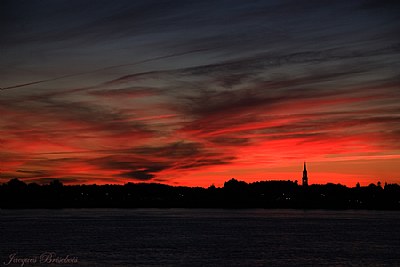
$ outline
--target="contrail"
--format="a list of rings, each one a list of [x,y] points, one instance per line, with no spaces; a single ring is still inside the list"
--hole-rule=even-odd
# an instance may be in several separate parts
[[[142,60],[137,62],[118,65],[115,65],[97,69],[85,72],[82,72],[73,74],[65,75],[53,78],[42,80],[32,82],[5,87],[1,87],[0,90],[1,91],[9,90],[27,86],[37,84],[49,82],[63,79],[73,77],[85,75],[94,73],[106,70],[124,67],[129,66],[139,65],[145,63],[164,59],[169,58],[181,56],[189,54],[201,52],[209,50],[210,49],[204,48],[200,49],[197,49],[183,52],[166,55],[148,59]]]

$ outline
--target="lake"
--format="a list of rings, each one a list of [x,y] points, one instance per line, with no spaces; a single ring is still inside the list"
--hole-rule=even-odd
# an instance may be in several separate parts
[[[251,210],[160,209],[64,209],[62,210],[0,210],[0,265],[5,266],[172,266],[371,266],[400,266],[400,212],[384,211],[268,210],[259,209]]]

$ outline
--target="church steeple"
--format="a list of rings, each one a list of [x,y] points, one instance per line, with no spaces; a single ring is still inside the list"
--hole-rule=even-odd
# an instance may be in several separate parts
[[[306,166],[306,162],[304,162],[304,167],[303,171],[302,184],[304,186],[308,186],[308,179]]]

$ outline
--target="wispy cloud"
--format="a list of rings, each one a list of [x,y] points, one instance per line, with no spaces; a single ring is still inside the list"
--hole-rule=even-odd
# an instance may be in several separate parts
[[[400,59],[400,43],[397,34],[400,20],[393,1],[337,1],[328,4],[317,1],[235,1],[228,3],[221,1],[121,1],[116,2],[102,1],[91,3],[64,1],[29,2],[22,5],[17,1],[2,1],[2,46],[0,82],[0,143],[1,179],[21,177],[30,181],[46,182],[53,177],[72,183],[106,183],[130,181],[162,181],[170,183],[203,185],[228,179],[233,174],[243,178],[260,177],[271,169],[309,160],[323,164],[337,160],[376,160],[377,166],[386,160],[398,160],[400,124],[398,63]],[[360,174],[367,175],[371,170],[366,171],[359,169]]]

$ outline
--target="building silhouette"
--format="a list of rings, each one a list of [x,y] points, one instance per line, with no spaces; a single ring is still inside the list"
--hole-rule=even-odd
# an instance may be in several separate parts
[[[304,186],[308,186],[308,178],[306,166],[306,164],[304,161],[304,167],[303,171],[302,184]]]

